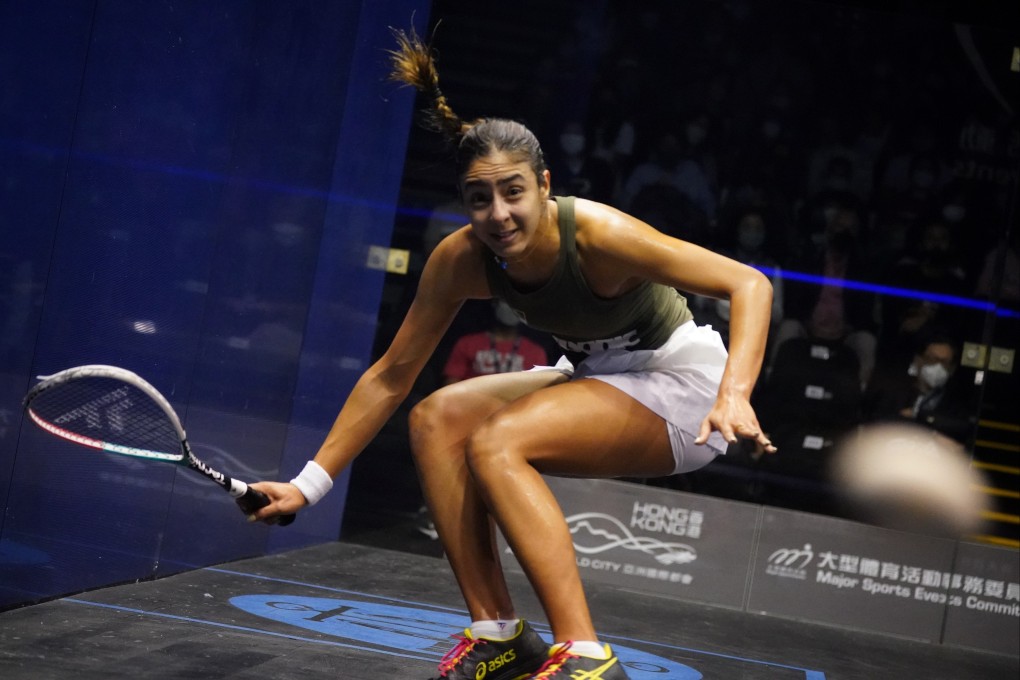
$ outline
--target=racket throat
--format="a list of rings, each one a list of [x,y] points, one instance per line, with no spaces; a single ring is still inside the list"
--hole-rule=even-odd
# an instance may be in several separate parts
[[[228,492],[232,497],[237,498],[245,494],[248,487],[244,482],[232,478],[218,471],[211,468],[192,454],[186,440],[181,443],[188,452],[188,466],[201,473],[218,484]]]

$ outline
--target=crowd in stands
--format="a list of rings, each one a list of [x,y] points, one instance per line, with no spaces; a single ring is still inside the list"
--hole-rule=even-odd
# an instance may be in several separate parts
[[[772,279],[776,293],[769,353],[759,386],[764,399],[782,389],[783,375],[767,390],[773,371],[812,364],[778,351],[791,341],[833,364],[852,367],[851,397],[830,399],[842,410],[828,430],[817,435],[795,427],[786,449],[830,446],[840,433],[862,421],[901,417],[922,421],[934,406],[918,374],[933,345],[959,363],[961,341],[980,336],[984,311],[942,296],[995,303],[1015,309],[1020,301],[1016,232],[1006,229],[1020,151],[1016,117],[1002,105],[994,83],[975,76],[975,56],[967,52],[960,28],[912,15],[885,14],[844,6],[787,0],[764,3],[726,2],[595,3],[604,13],[599,21],[586,13],[564,29],[563,40],[539,66],[523,116],[543,140],[555,192],[610,203],[675,236],[711,248],[763,269]],[[728,310],[725,302],[691,297],[696,319],[726,333]],[[949,436],[965,440],[967,401],[946,399],[954,405]],[[789,427],[790,413],[764,413]]]
[[[590,18],[577,21],[567,45],[584,45],[594,30],[600,48],[587,102],[559,107],[544,136],[555,191],[610,203],[641,217],[661,230],[763,267],[778,285],[772,350],[791,336],[846,343],[859,357],[861,387],[867,387],[876,368],[906,367],[925,338],[950,331],[956,338],[981,320],[969,308],[938,301],[937,294],[988,299],[997,291],[988,282],[1004,248],[1006,280],[999,303],[1017,305],[1016,246],[1004,241],[1010,183],[1020,152],[1017,124],[980,82],[951,25],[821,3],[740,2],[608,4],[604,20],[595,32]],[[558,67],[542,70],[558,82],[539,90],[562,91],[565,78],[582,79],[589,51],[577,48],[556,51]],[[726,308],[713,301],[693,300],[701,316],[725,328]],[[860,283],[921,292],[917,296],[873,289]],[[815,277],[852,283],[820,285]]]

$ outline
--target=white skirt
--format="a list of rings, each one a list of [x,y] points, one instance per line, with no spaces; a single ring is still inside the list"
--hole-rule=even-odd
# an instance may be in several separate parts
[[[563,356],[554,367],[537,367],[531,370],[559,370],[575,379],[592,378],[611,384],[647,407],[666,421],[676,464],[673,473],[690,472],[704,466],[718,455],[725,454],[727,444],[720,433],[713,432],[704,446],[694,444],[702,422],[714,405],[728,355],[720,335],[709,326],[698,326],[692,319],[678,327],[664,345],[654,350],[611,350],[591,355],[583,360],[576,368]]]

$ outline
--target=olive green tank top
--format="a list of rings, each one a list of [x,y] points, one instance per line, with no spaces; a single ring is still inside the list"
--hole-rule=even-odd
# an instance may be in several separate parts
[[[488,283],[493,296],[504,300],[528,327],[551,333],[559,346],[575,365],[588,355],[612,349],[654,349],[665,343],[675,329],[692,317],[685,298],[669,286],[646,281],[634,289],[616,298],[601,298],[590,290],[579,267],[576,243],[576,227],[573,197],[555,197],[558,207],[558,223],[560,234],[559,260],[550,280],[536,290],[523,292],[516,289],[495,257],[486,257],[485,262]]]

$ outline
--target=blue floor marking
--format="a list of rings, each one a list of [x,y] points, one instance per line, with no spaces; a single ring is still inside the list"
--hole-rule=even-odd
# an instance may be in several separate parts
[[[304,637],[297,635],[273,632],[264,629],[228,624],[200,619],[145,610],[118,605],[90,601],[73,598],[64,598],[62,601],[108,609],[118,611],[150,616],[184,622],[202,624],[237,631],[271,636],[298,641],[386,654],[394,656],[429,662],[434,660],[430,657],[420,656],[387,651],[372,647],[365,647],[353,644]]]
[[[468,614],[462,609],[442,606],[348,590],[293,580],[216,568],[207,568],[203,571],[208,571],[300,586],[332,592],[355,595],[407,605],[422,606],[459,613]],[[650,645],[678,651],[682,651],[717,657],[740,662],[772,666],[805,672],[805,680],[825,680],[826,676],[823,672],[790,665],[764,661],[668,644],[657,642],[607,634],[600,634],[605,638]],[[536,631],[549,632],[550,628],[534,624]]]
[[[391,597],[377,595],[356,591],[291,580],[217,568],[206,568],[201,570],[258,579],[274,582],[300,586],[337,593],[354,595],[401,604],[420,606],[424,605],[434,609],[467,615],[465,609],[438,605],[428,604]]]
[[[691,652],[706,656],[710,656],[748,663],[771,666],[806,672],[806,680],[825,680],[824,673],[790,665],[753,659],[715,652],[657,642],[601,633],[600,637],[618,640],[624,642],[632,642],[665,648],[670,650]]]
[[[241,632],[264,635],[297,641],[382,654],[419,661],[434,662],[433,657],[397,652],[379,648],[276,632],[258,628],[223,623],[201,619],[73,598],[63,598],[67,602],[188,623],[201,624]],[[293,580],[218,568],[205,568],[200,570],[297,586],[372,599],[445,611],[466,615],[464,609],[430,604]],[[606,639],[635,643],[757,665],[770,666],[803,672],[805,680],[827,680],[823,672],[789,665],[770,662],[641,639],[607,634],[602,634]],[[549,628],[536,624],[535,629],[547,633]]]

